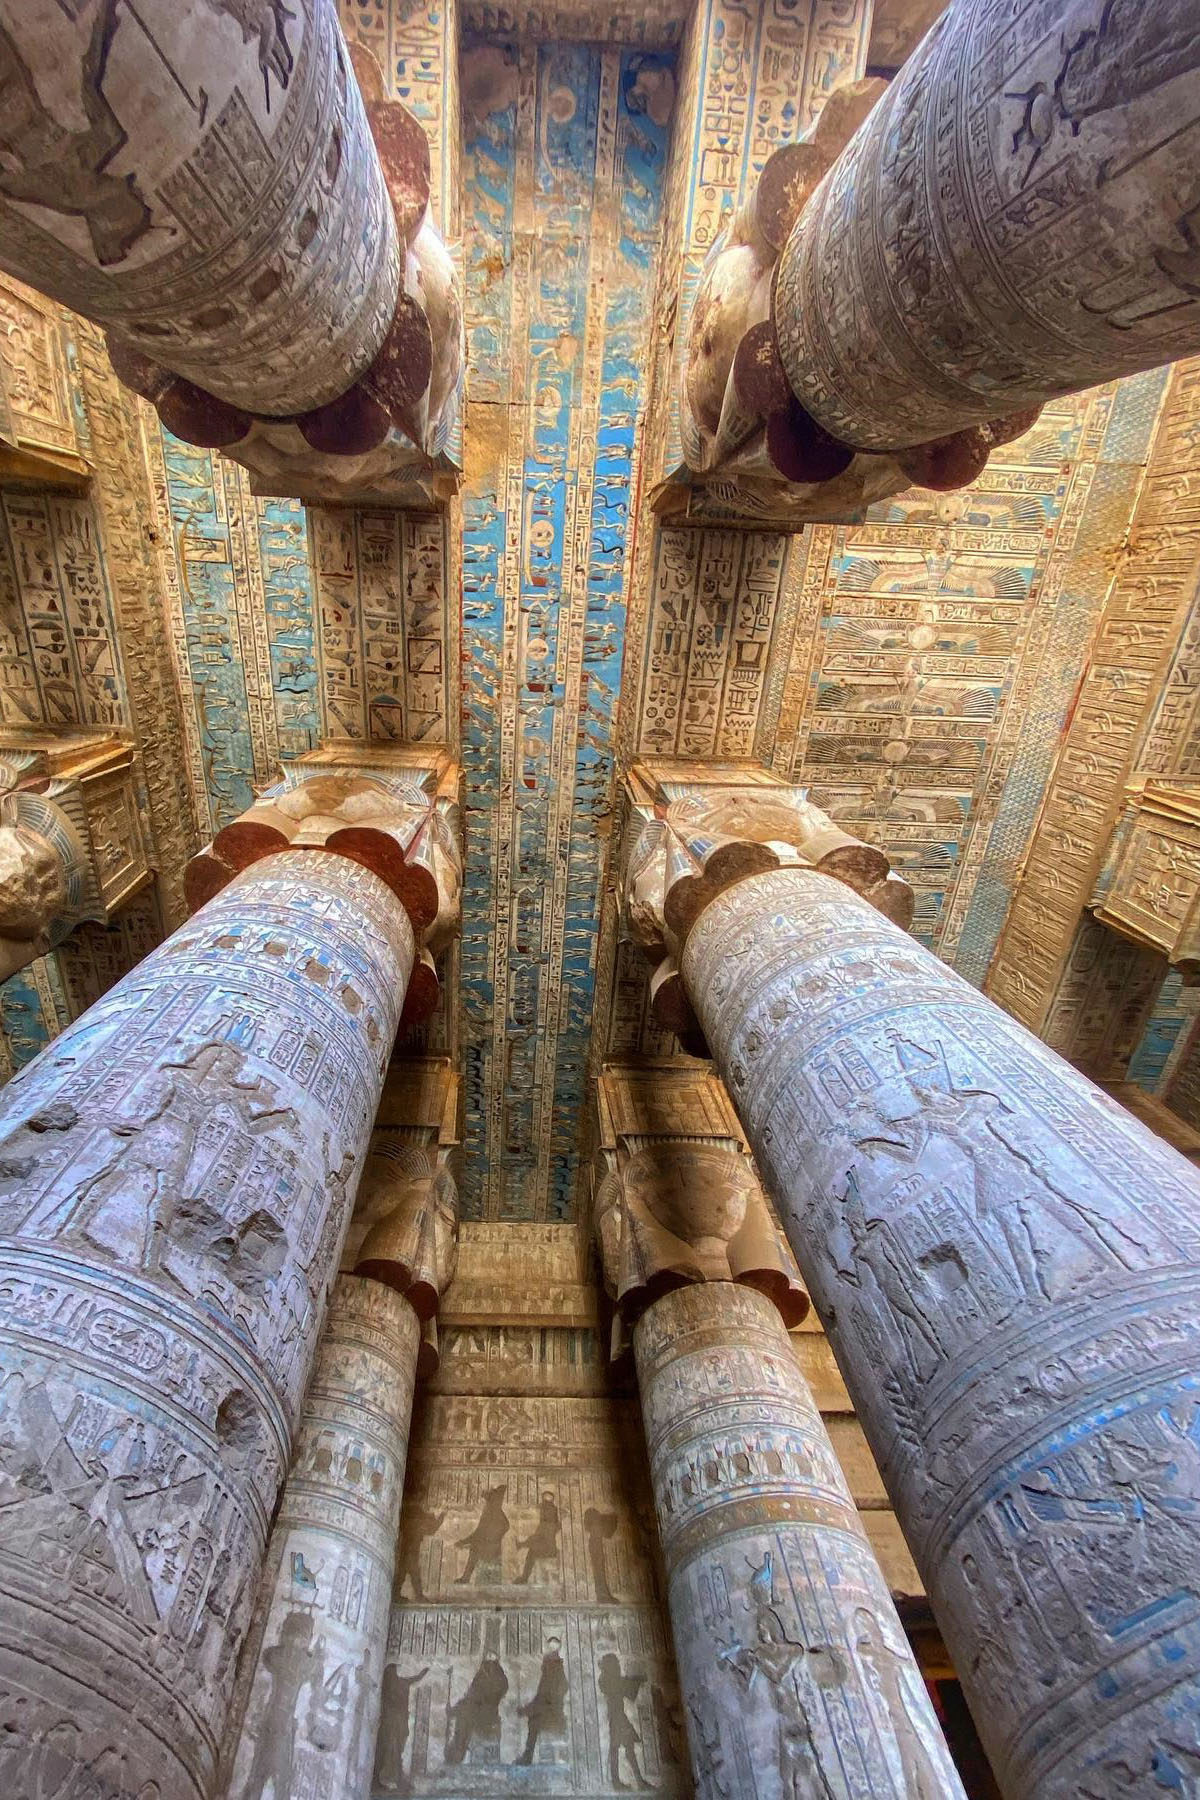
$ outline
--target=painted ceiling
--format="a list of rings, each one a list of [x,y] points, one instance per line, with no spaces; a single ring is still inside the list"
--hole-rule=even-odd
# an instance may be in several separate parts
[[[346,30],[363,38],[430,131],[440,218],[461,246],[469,351],[463,496],[439,514],[255,499],[242,469],[163,435],[145,408],[127,413],[146,482],[136,519],[162,611],[157,628],[179,699],[179,740],[158,745],[177,777],[180,839],[202,840],[243,811],[284,762],[331,736],[449,745],[463,761],[466,872],[457,1005],[433,1022],[430,1043],[460,1055],[466,1096],[463,1198],[468,1217],[564,1220],[576,1206],[587,1073],[602,1056],[671,1052],[648,1021],[645,968],[618,930],[610,867],[619,769],[641,754],[760,763],[799,783],[853,830],[882,842],[918,892],[917,933],[970,980],[982,983],[995,953],[1134,512],[1164,401],[1163,371],[1056,404],[965,493],[902,495],[853,527],[814,527],[798,535],[657,526],[640,495],[668,458],[673,360],[699,265],[711,237],[774,145],[803,131],[837,81],[903,54],[906,8],[880,5],[873,58],[865,0],[768,1],[752,20],[728,0],[704,0],[689,33],[679,5],[531,7],[523,16],[473,0],[461,42],[453,8],[407,0],[342,0]],[[120,584],[101,549],[119,494],[57,495],[15,486],[0,493],[0,722],[106,723],[155,737],[133,700]],[[108,932],[96,927],[0,987],[4,1066],[17,1067],[157,938],[172,911],[145,894]],[[1166,992],[1145,1043],[1144,1075],[1157,1081],[1182,1017],[1178,993]],[[163,810],[168,771],[152,772],[147,805]]]

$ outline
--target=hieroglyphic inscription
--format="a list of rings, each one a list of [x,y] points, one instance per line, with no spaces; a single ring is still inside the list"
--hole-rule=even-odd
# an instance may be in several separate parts
[[[0,1458],[0,1558],[6,1625],[0,1657],[0,1776],[7,1792],[33,1791],[29,1770],[53,1752],[63,1790],[82,1795],[103,1770],[108,1795],[206,1795],[255,1582],[415,949],[406,916],[375,875],[344,858],[295,851],[252,868],[112,990],[5,1088],[0,1104],[0,1316],[7,1345]]]
[[[1191,174],[1200,143],[1199,44],[1187,0],[1148,0],[1140,6],[1061,0],[1049,14],[1042,0],[1017,0],[999,13],[989,0],[964,0],[943,15],[823,182],[794,229],[781,260],[771,308],[780,350],[794,393],[821,425],[848,444],[886,449],[920,442],[1194,352],[1200,339],[1199,201]]]
[[[1193,418],[1200,394],[1200,366],[1185,363],[1173,371],[1130,533],[1128,549],[1114,581],[1060,750],[1043,811],[989,976],[988,994],[1033,1030],[1040,1028],[1083,909],[1091,895],[1140,736],[1186,621],[1200,545],[1200,450]]]
[[[815,873],[780,871],[743,880],[703,911],[684,948],[684,977],[828,1333],[1005,1791],[1015,1796],[1113,1792],[1149,1780],[1155,1742],[1174,1743],[1181,1758],[1199,1741],[1195,1673],[1200,1664],[1200,1600],[1188,1576],[1200,1514],[1200,1314],[1197,1174],[1190,1165],[910,939]]]

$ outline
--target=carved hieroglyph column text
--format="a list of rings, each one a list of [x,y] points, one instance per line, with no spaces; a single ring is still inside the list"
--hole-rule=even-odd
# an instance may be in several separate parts
[[[299,1800],[321,1793],[342,1800],[368,1800],[387,1734],[378,1735],[394,1568],[413,1394],[441,1293],[453,1275],[457,1244],[457,1192],[433,1130],[413,1118],[398,1158],[394,1130],[377,1125],[347,1243],[339,1276],[300,1426],[295,1455],[268,1548],[264,1576],[239,1680],[235,1731],[227,1745],[229,1800]],[[447,1065],[434,1065],[419,1084],[421,1098],[455,1102],[456,1085]]]
[[[1200,347],[1200,43],[1193,0],[1012,0],[955,0],[807,203],[784,248],[771,305],[778,350],[795,396],[821,427],[848,446],[895,451],[1038,406],[1048,399],[1193,353]]]
[[[795,1265],[742,1144],[728,1099],[707,1073],[655,1096],[652,1077],[610,1067],[598,1082],[599,1142],[593,1212],[606,1280],[618,1308],[617,1344],[631,1327],[695,1782],[700,1800],[751,1792],[766,1800],[793,1800],[796,1794],[936,1800],[962,1793],[913,1655],[787,1331],[808,1309]]]
[[[799,1793],[895,1800],[961,1798],[962,1790],[913,1655],[819,1413],[774,1305],[765,1295],[733,1282],[706,1282],[669,1291],[651,1304],[634,1326],[633,1339],[696,1787],[701,1800],[742,1793],[789,1800]]]
[[[391,201],[332,0],[246,5],[234,0],[183,0],[173,5],[43,6],[0,0],[0,266],[107,328],[120,344],[249,412],[278,416],[304,412],[339,398],[373,361],[393,323],[400,282],[400,251]]]
[[[798,866],[755,873],[712,895],[692,919],[681,952],[682,978],[788,1232],[1006,1795],[1052,1800],[1140,1791],[1194,1758],[1200,1732],[1200,1589],[1194,1579],[1200,1510],[1200,1179],[1185,1160],[843,884]]]
[[[413,925],[394,893],[375,872],[343,856],[294,849],[248,868],[9,1083],[0,1105],[0,1791],[89,1795],[99,1800],[208,1800],[237,1656],[248,1622],[259,1568],[416,950]]]

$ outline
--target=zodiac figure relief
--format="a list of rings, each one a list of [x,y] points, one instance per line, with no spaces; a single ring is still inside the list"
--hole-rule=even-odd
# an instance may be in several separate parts
[[[628,1792],[629,1783],[621,1779],[620,1771],[622,1753],[640,1791],[652,1791],[653,1785],[645,1778],[638,1760],[637,1748],[641,1741],[640,1733],[626,1710],[629,1703],[635,1701],[644,1683],[643,1675],[623,1672],[619,1658],[614,1652],[606,1652],[600,1659],[597,1671],[597,1686],[606,1708],[608,1731],[608,1761],[609,1779],[615,1789]]]
[[[403,1675],[398,1664],[389,1661],[383,1671],[380,1719],[376,1747],[373,1785],[388,1793],[406,1793],[411,1791],[411,1780],[404,1767],[404,1757],[410,1731],[412,1689],[425,1679],[429,1672],[428,1664],[412,1675]]]
[[[516,1762],[524,1766],[531,1765],[539,1737],[546,1736],[562,1737],[566,1731],[565,1703],[568,1695],[568,1680],[560,1651],[561,1639],[551,1636],[542,1659],[537,1688],[532,1698],[517,1710],[526,1720],[526,1743]]]
[[[445,1762],[450,1765],[461,1764],[478,1740],[486,1752],[486,1760],[498,1761],[501,1738],[500,1706],[509,1690],[508,1678],[495,1652],[487,1648],[464,1694],[450,1706],[448,1716],[451,1729],[445,1752]],[[472,1762],[479,1759],[472,1753]]]
[[[456,1547],[468,1549],[468,1559],[465,1567],[456,1580],[456,1585],[464,1585],[471,1580],[481,1562],[487,1565],[498,1566],[501,1558],[503,1541],[510,1529],[510,1522],[503,1505],[507,1490],[507,1483],[490,1490],[486,1495],[478,1522],[467,1537],[459,1540]]]

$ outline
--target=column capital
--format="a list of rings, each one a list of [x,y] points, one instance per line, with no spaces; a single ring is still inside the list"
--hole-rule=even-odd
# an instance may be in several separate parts
[[[703,1040],[677,968],[689,932],[704,909],[720,894],[743,878],[786,866],[816,869],[847,885],[905,930],[912,923],[914,902],[911,886],[892,872],[886,852],[847,833],[808,799],[808,791],[758,767],[648,759],[634,765],[626,777],[626,820],[621,853],[622,907],[626,931],[654,965],[651,1005],[660,1024],[676,1033],[685,1047],[703,1055]]]
[[[597,1084],[598,1142],[593,1173],[592,1220],[607,1289],[619,1312],[613,1351],[624,1348],[625,1332],[652,1301],[674,1287],[703,1282],[736,1282],[759,1290],[774,1304],[789,1329],[802,1322],[809,1302],[790,1250],[758,1180],[733,1108],[719,1080],[706,1069],[659,1070],[606,1067]]]
[[[191,860],[185,873],[185,891],[193,913],[224,887],[237,872],[264,857],[289,849],[322,850],[347,857],[373,870],[399,899],[412,924],[420,949],[405,1001],[402,1030],[419,1023],[434,1011],[440,993],[434,961],[459,930],[462,870],[459,768],[444,750],[366,744],[353,740],[331,740],[287,766],[279,783],[265,791],[248,811],[221,829],[211,844]]]
[[[459,1211],[456,1157],[460,1140],[460,1079],[447,1058],[421,1057],[394,1062],[387,1078],[342,1259],[343,1272],[370,1278],[406,1297],[424,1328],[417,1375],[430,1375],[437,1366],[436,1314],[457,1265]]]
[[[9,731],[0,733],[0,981],[59,944],[84,920],[102,922],[151,877],[134,790],[134,752],[129,742],[110,732]]]

